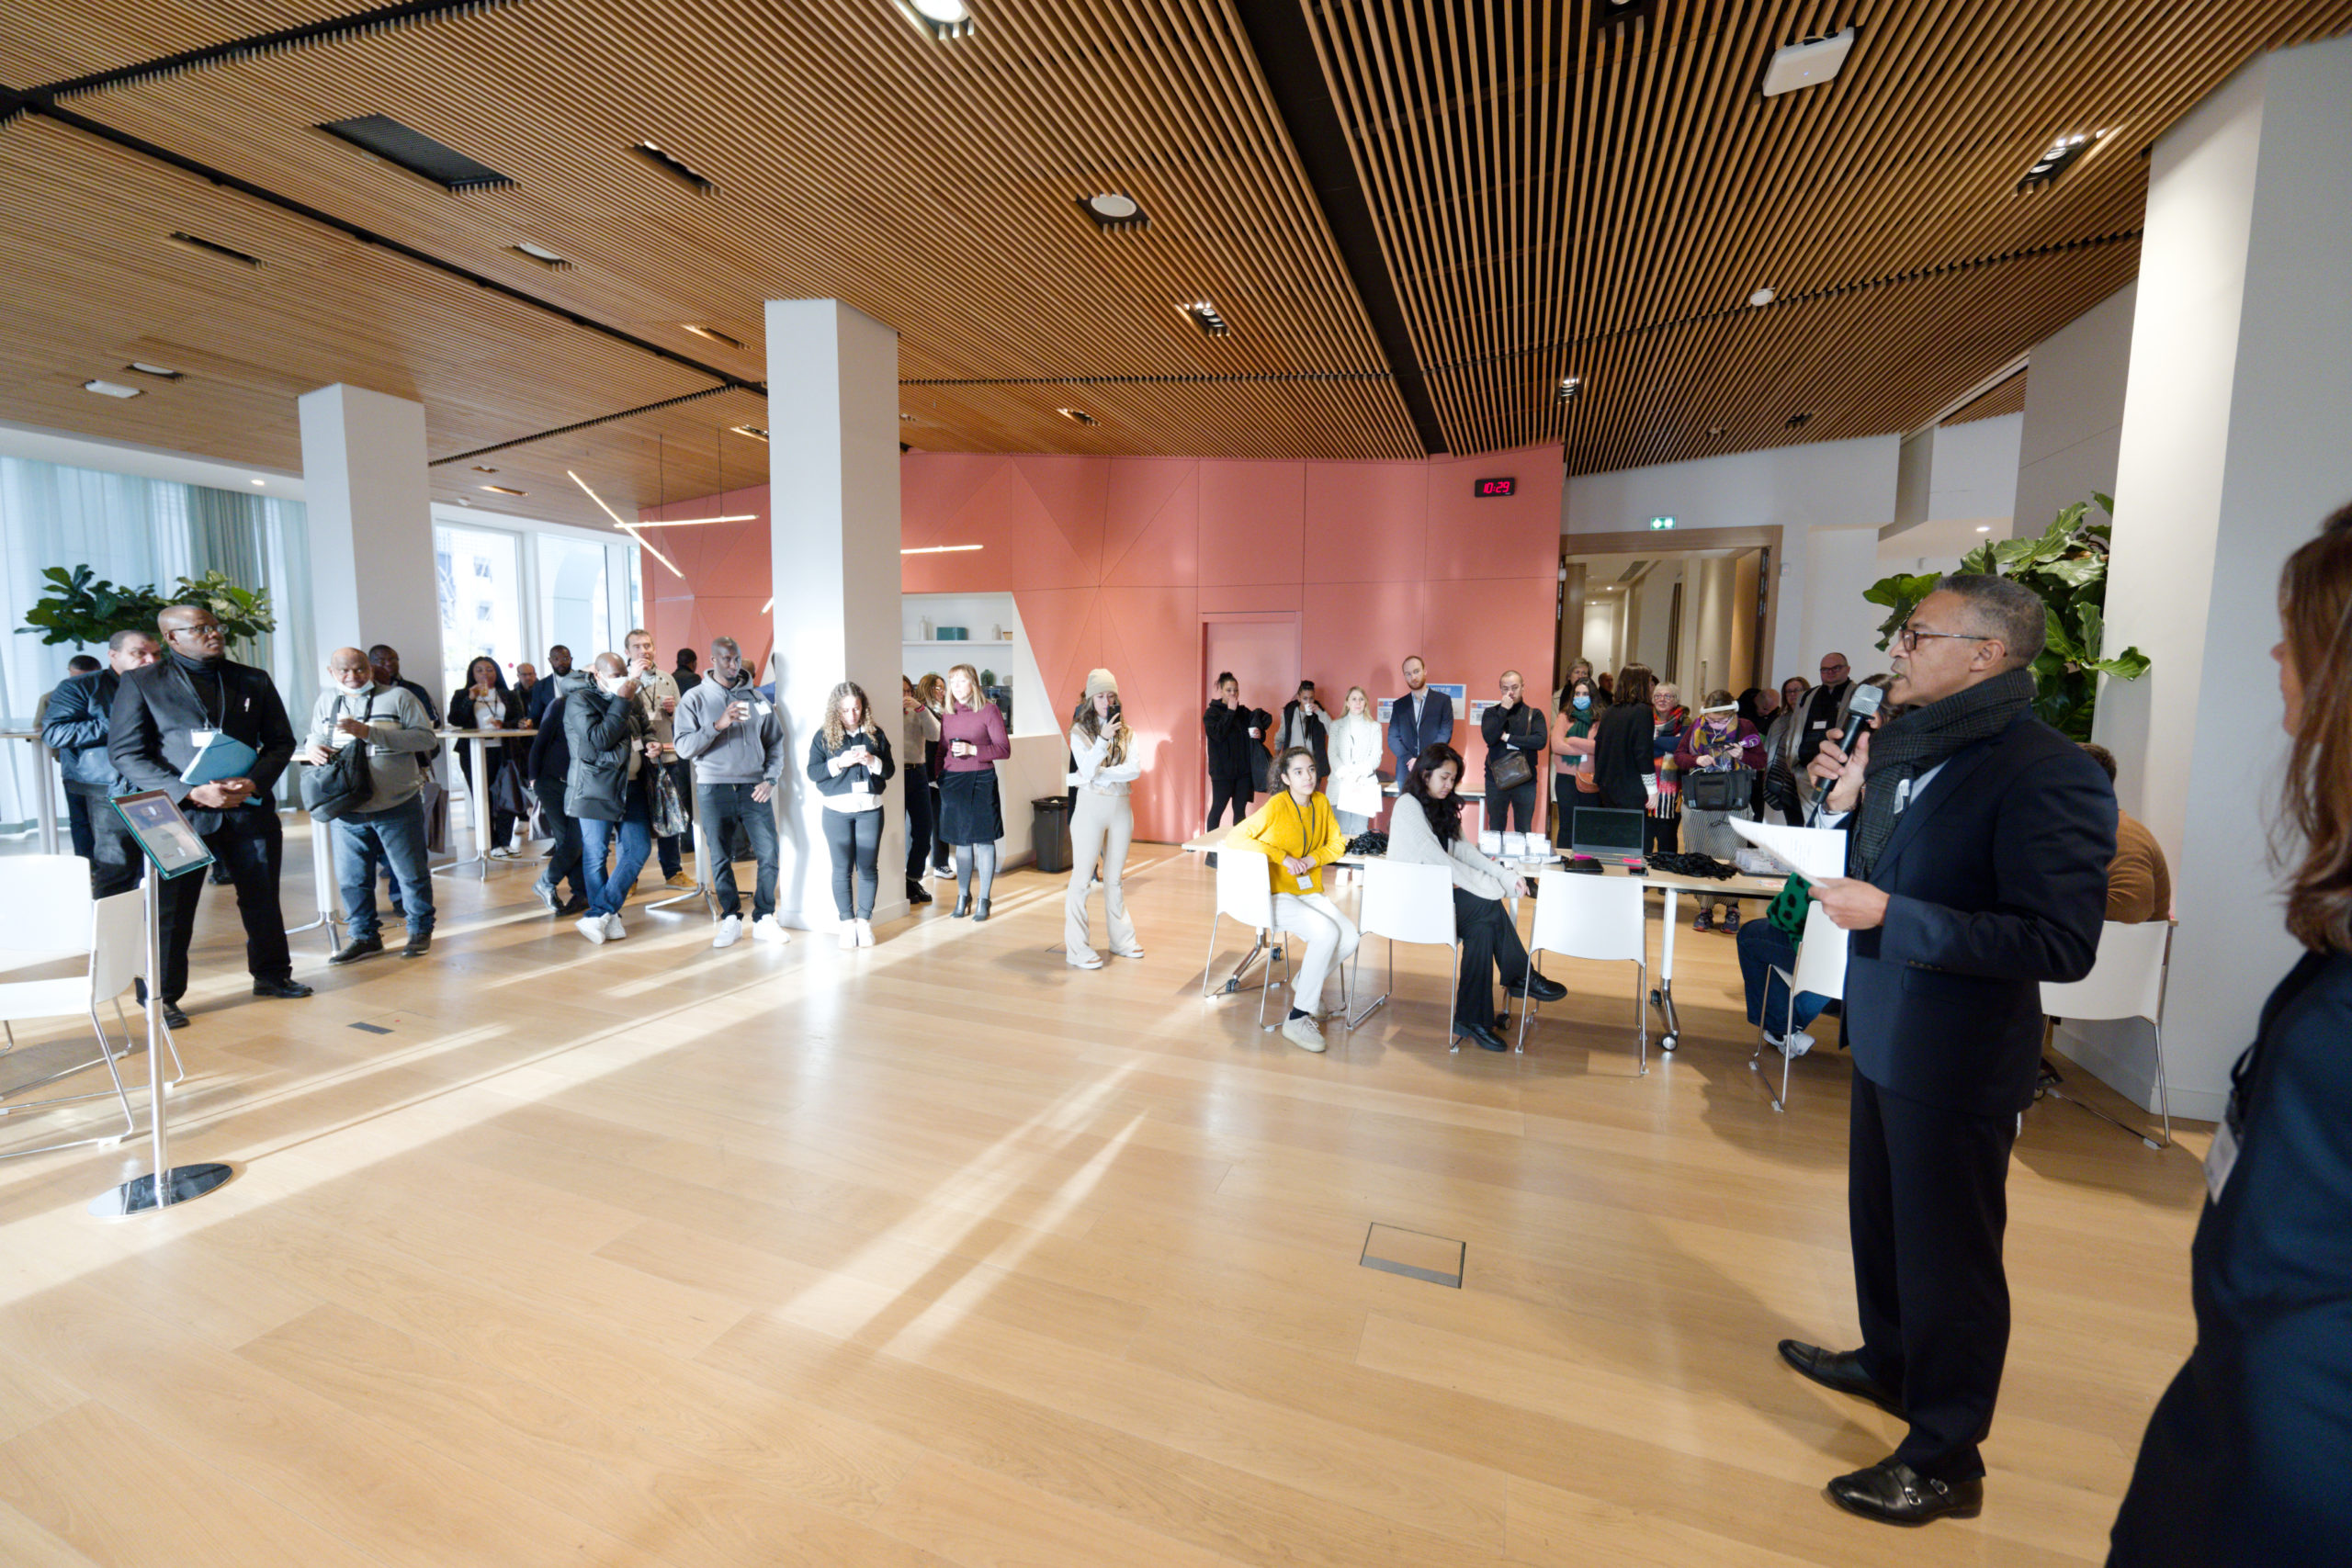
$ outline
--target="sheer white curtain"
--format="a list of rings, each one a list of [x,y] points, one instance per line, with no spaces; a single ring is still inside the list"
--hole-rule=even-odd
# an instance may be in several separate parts
[[[96,576],[128,585],[168,589],[176,579],[219,569],[242,587],[267,589],[278,630],[234,656],[270,669],[292,712],[316,690],[318,660],[311,632],[304,508],[298,502],[0,456],[0,605],[17,629],[49,585],[41,574],[45,568],[88,566]],[[44,645],[37,635],[17,630],[0,642],[0,714],[12,728],[28,727],[42,696],[67,676],[66,660],[85,650],[103,659],[105,649]],[[31,747],[24,742],[0,742],[0,832],[21,832],[32,820],[40,772]]]

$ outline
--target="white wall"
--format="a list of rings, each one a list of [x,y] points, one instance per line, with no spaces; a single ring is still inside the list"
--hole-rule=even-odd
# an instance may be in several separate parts
[[[2139,284],[2125,287],[2032,349],[2019,444],[2013,512],[2016,534],[2038,535],[2062,508],[2096,491],[2114,495]]]
[[[1792,617],[1785,604],[1781,614],[1782,645],[1802,650],[1776,658],[1772,671],[1775,682],[1795,675],[1815,682],[1822,655],[1834,650],[1847,654],[1854,675],[1861,678],[1885,670],[1887,656],[1876,649],[1877,628],[1887,611],[1862,599],[1862,593],[1888,570],[1880,563],[1878,529],[1872,526],[1808,529],[1805,546],[1807,560],[1800,615]],[[1785,634],[1793,620],[1796,629],[1793,638]]]
[[[2006,524],[2015,509],[2024,420],[2023,414],[2010,414],[1937,428],[1926,519],[1998,519]]]
[[[1777,525],[1784,529],[1782,550],[1773,565],[1777,622],[1768,669],[1771,682],[1815,671],[1826,636],[1861,645],[1845,649],[1861,665],[1870,639],[1853,637],[1851,623],[1871,609],[1858,595],[1879,573],[1853,570],[1857,552],[1875,559],[1876,530],[1894,519],[1899,436],[1889,434],[1846,441],[1816,443],[1571,479],[1563,491],[1563,531],[1574,549],[1574,536],[1645,529],[1651,515],[1676,515],[1675,543],[1680,547],[1707,547],[1710,529]],[[1816,531],[1839,533],[1860,528],[1868,539],[1831,541],[1833,581],[1816,594],[1812,584],[1812,541]],[[1841,595],[1852,605],[1832,609]],[[1817,614],[1825,629],[1810,628]]]
[[[1062,716],[1055,712],[1012,592],[963,594],[913,594],[901,596],[903,674],[917,680],[933,671],[943,674],[956,663],[967,662],[982,671],[994,671],[1000,681],[1012,686],[1015,736],[1061,732]],[[922,621],[928,618],[933,626],[965,626],[972,640],[949,644],[923,640]],[[1010,640],[989,640],[992,630],[1001,626],[1013,634]]]

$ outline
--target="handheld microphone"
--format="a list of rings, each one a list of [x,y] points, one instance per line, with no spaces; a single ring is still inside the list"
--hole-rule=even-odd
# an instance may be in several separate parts
[[[1883,689],[1876,686],[1863,685],[1856,688],[1849,702],[1849,712],[1850,718],[1857,722],[1873,718],[1883,702]]]

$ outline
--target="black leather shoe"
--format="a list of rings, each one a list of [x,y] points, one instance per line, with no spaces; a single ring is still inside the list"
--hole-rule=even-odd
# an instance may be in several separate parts
[[[977,923],[985,922],[989,917],[989,899],[982,897],[974,902],[971,919]]]
[[[922,885],[921,879],[910,876],[907,880],[907,892],[910,905],[917,906],[929,905],[934,901],[933,897]]]
[[[1523,983],[1505,987],[1509,994],[1517,997],[1531,997],[1539,1003],[1550,1003],[1564,999],[1569,992],[1565,985],[1531,972]]]
[[[432,937],[430,932],[411,934],[400,953],[403,959],[413,959],[425,956],[430,951]]]
[[[277,999],[298,999],[311,997],[314,993],[308,985],[288,978],[270,980],[256,980],[253,987],[253,994],[256,997]]]
[[[1456,1037],[1469,1039],[1482,1049],[1492,1052],[1506,1052],[1510,1048],[1508,1043],[1490,1029],[1456,1021],[1452,1029]]]
[[[1862,1367],[1858,1351],[1836,1352],[1791,1339],[1779,1341],[1778,1351],[1784,1361],[1807,1378],[1836,1392],[1868,1401],[1897,1417],[1905,1416],[1900,1393],[1870,1376]]]
[[[190,1019],[175,1003],[169,1001],[161,1001],[157,1004],[161,1021],[166,1028],[175,1030],[188,1027]]]
[[[584,914],[588,907],[588,901],[584,896],[575,895],[572,898],[563,904],[556,912],[560,917],[571,918]]]
[[[1921,1477],[1906,1464],[1891,1457],[1871,1467],[1832,1479],[1825,1489],[1830,1499],[1845,1510],[1880,1522],[1916,1527],[1939,1517],[1973,1517],[1981,1512],[1984,1484],[1981,1477],[1948,1483]]]
[[[329,964],[338,965],[346,964],[383,952],[383,944],[379,934],[362,938],[355,938],[345,947],[331,956]],[[255,994],[260,994],[257,986]]]

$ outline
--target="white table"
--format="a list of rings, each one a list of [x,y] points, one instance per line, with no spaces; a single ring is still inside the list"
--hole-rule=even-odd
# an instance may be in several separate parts
[[[443,729],[436,732],[443,739],[463,741],[470,746],[472,765],[469,793],[469,807],[476,853],[453,860],[438,869],[454,870],[469,864],[480,864],[480,877],[486,881],[491,860],[491,817],[488,799],[496,782],[488,775],[487,749],[491,743],[521,741],[526,745],[536,734],[535,728],[505,728]]]
[[[61,853],[55,800],[58,785],[57,762],[53,752],[42,740],[40,729],[26,721],[8,721],[0,729],[0,739],[30,743],[37,760],[36,773],[35,808],[40,851],[47,855]]]

